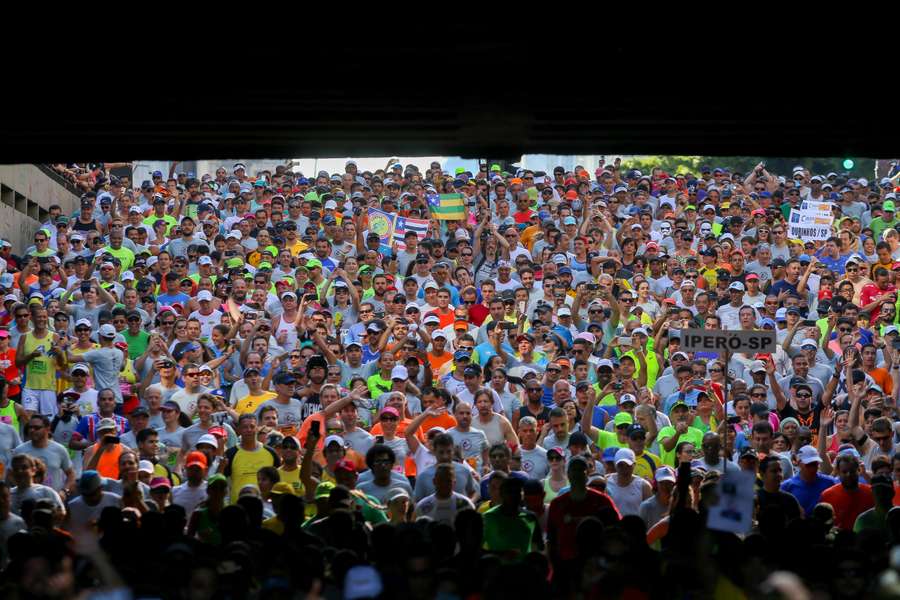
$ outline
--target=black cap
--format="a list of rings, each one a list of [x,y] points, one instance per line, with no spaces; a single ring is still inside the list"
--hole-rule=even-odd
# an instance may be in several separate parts
[[[646,435],[646,431],[641,425],[637,424],[633,424],[628,427],[627,432],[628,437],[631,438],[631,437],[644,436]]]

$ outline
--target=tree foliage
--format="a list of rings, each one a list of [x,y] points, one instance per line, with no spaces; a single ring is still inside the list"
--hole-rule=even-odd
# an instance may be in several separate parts
[[[646,174],[658,167],[671,174],[688,173],[699,175],[701,166],[728,168],[732,172],[737,171],[746,175],[760,162],[764,162],[771,173],[781,175],[790,175],[794,166],[801,165],[815,174],[825,174],[832,171],[840,174],[848,171],[843,166],[844,158],[756,157],[727,157],[650,155],[632,157],[623,160],[623,166],[628,169],[635,168]],[[873,178],[876,160],[869,158],[850,157],[855,163],[849,173],[851,177]]]

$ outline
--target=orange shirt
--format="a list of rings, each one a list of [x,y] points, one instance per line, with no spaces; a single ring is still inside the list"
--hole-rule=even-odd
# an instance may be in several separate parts
[[[433,373],[437,374],[444,365],[452,360],[452,353],[445,350],[442,356],[437,356],[429,352],[427,355],[428,359],[431,364]]]
[[[884,392],[887,395],[891,395],[893,386],[892,379],[886,369],[876,368],[866,372]]]
[[[424,442],[424,435],[430,430],[435,427],[441,427],[448,430],[456,426],[457,422],[455,418],[448,413],[444,413],[437,417],[430,417],[425,419],[421,425],[417,433],[417,437]]]
[[[396,433],[396,437],[401,438],[405,437],[405,431],[411,420],[404,418],[399,421]],[[368,431],[372,436],[376,436],[383,435],[383,430],[380,422],[378,422]]]

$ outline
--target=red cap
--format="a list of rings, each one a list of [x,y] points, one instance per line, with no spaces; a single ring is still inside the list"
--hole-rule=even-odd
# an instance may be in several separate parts
[[[351,460],[345,459],[340,459],[335,465],[333,469],[335,473],[339,471],[345,471],[353,473],[356,473],[356,468],[354,464]]]
[[[736,248],[731,251],[730,255],[738,254],[743,257],[745,256],[743,251],[738,248]]]
[[[830,290],[824,289],[819,291],[818,298],[819,300],[828,299],[830,299],[829,300],[833,298],[833,292]]]
[[[578,199],[578,195],[576,191],[574,190],[570,190],[565,193],[565,199],[570,200],[574,200]]]
[[[576,185],[579,183],[573,178],[569,178],[564,181],[565,186],[566,185]]]
[[[755,273],[751,273],[746,275],[745,280],[749,281],[750,280],[759,280],[759,276]]]
[[[208,429],[208,433],[217,437],[223,438],[227,436],[225,429],[221,426],[213,426]]]
[[[186,458],[185,466],[188,467],[195,466],[199,466],[205,469],[208,467],[208,462],[206,457],[203,453],[198,451],[194,451],[189,453]]]

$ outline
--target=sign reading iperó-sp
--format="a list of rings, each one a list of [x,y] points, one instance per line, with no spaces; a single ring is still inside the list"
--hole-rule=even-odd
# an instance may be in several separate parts
[[[776,345],[775,331],[757,330],[750,331],[742,330],[716,330],[686,329],[681,331],[681,341],[680,350],[691,352],[707,352],[723,354],[727,352],[734,353],[770,353],[775,351]]]

